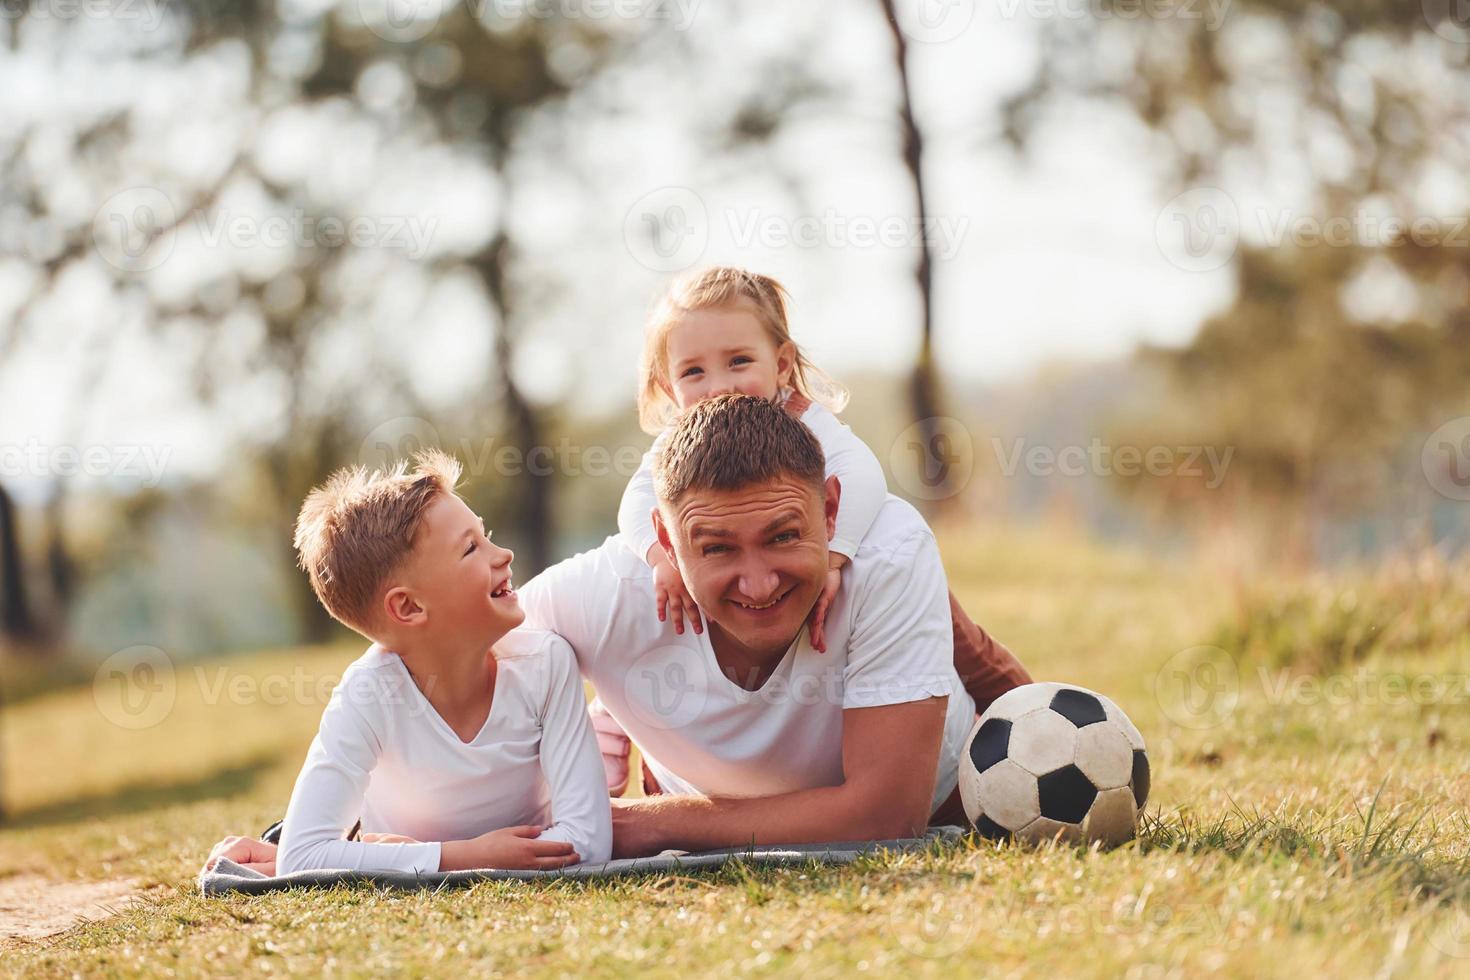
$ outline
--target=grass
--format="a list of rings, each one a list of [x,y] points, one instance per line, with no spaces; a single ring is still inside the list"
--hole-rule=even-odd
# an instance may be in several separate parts
[[[1344,668],[1376,653],[1410,653],[1461,641],[1470,631],[1470,566],[1451,565],[1431,551],[1409,560],[1394,560],[1379,568],[1328,579],[1320,577],[1303,582],[1275,583],[1252,591],[1232,619],[1221,625],[1215,643],[1279,666],[1320,671]]]
[[[1022,654],[1039,679],[1066,679],[1108,692],[1128,710],[1148,739],[1154,770],[1153,796],[1140,840],[1112,852],[967,841],[917,854],[875,856],[851,867],[723,871],[589,883],[492,883],[441,894],[379,892],[370,888],[203,900],[191,883],[206,848],[224,833],[258,830],[279,815],[321,708],[315,685],[328,682],[357,652],[347,648],[274,651],[178,669],[173,708],[159,725],[134,731],[108,723],[91,688],[62,690],[11,708],[3,721],[11,820],[0,832],[0,875],[37,871],[56,879],[135,878],[149,889],[145,904],[41,942],[13,943],[0,959],[0,974],[440,973],[625,974],[954,974],[1190,976],[1207,971],[1246,976],[1463,976],[1470,972],[1470,720],[1464,633],[1423,630],[1424,642],[1355,649],[1350,665],[1319,657],[1283,664],[1280,646],[1195,650],[1252,627],[1258,605],[1236,603],[1209,568],[1157,561],[1040,532],[965,530],[941,535],[954,588],[970,611]]]

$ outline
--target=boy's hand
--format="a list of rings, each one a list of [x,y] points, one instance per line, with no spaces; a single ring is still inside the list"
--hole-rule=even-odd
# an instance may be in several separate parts
[[[829,556],[828,569],[823,589],[816,602],[809,618],[809,631],[812,647],[820,653],[826,653],[825,619],[828,608],[836,596],[841,584],[841,569],[847,562],[846,556],[833,552]]]
[[[205,863],[206,869],[212,869],[221,858],[228,859],[246,868],[260,872],[268,877],[274,877],[276,872],[277,846],[249,837],[230,836],[219,842],[211,851]]]
[[[546,829],[535,825],[522,825],[490,832],[470,840],[445,842],[441,844],[440,871],[488,869],[509,870],[554,870],[578,863],[581,859],[570,843],[558,841],[543,841],[536,838]]]
[[[659,546],[655,545],[650,550],[648,558],[652,568],[659,621],[663,622],[672,617],[677,634],[683,635],[686,617],[696,634],[703,633],[703,625],[698,607],[687,590],[678,571]]]

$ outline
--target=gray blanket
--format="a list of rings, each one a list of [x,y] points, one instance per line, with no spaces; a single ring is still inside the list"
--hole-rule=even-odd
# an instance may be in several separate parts
[[[755,866],[798,866],[813,862],[828,864],[848,864],[863,855],[882,852],[922,850],[938,842],[954,842],[965,832],[956,826],[932,829],[926,837],[894,840],[795,845],[761,848],[734,848],[695,853],[670,851],[651,857],[613,860],[599,865],[579,865],[556,871],[515,871],[490,869],[423,874],[381,871],[315,870],[269,877],[222,858],[214,867],[201,870],[197,883],[206,896],[234,892],[257,894],[285,889],[329,887],[346,883],[370,883],[379,887],[399,889],[426,889],[464,887],[484,880],[562,878],[597,878],[624,875],[653,874],[715,868],[734,862]]]

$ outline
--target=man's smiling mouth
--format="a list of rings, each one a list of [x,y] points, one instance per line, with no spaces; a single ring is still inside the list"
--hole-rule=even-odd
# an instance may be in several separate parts
[[[774,607],[790,595],[792,589],[788,589],[777,597],[765,603],[761,604],[748,603],[738,600],[728,600],[738,607],[753,612],[759,612],[768,610]]]

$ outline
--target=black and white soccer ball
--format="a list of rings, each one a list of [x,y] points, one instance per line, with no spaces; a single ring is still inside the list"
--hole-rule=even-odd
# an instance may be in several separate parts
[[[1035,842],[1056,838],[1079,843],[1099,841],[1110,846],[1133,839],[1149,792],[1150,770],[1143,737],[1127,716],[1108,697],[1074,685],[1047,682],[1021,686],[999,697],[975,723],[960,762],[959,786],[966,815],[983,836],[998,838],[1012,837]]]

